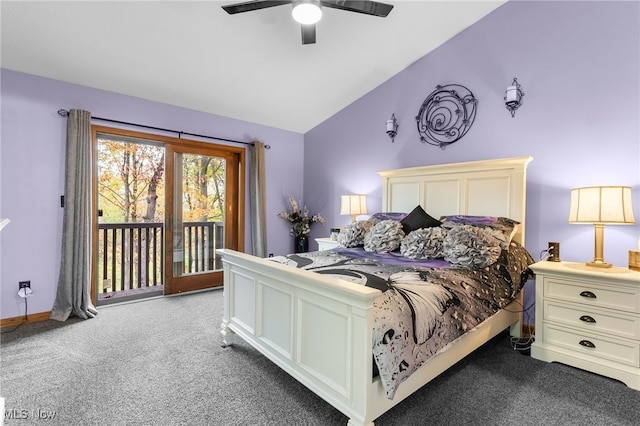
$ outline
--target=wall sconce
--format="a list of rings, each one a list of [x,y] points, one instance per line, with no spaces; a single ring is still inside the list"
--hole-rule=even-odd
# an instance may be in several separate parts
[[[520,85],[515,77],[514,78],[512,84],[508,86],[506,90],[504,99],[506,108],[510,111],[512,118],[515,116],[515,112],[522,104],[522,98],[525,94],[522,90]]]
[[[397,134],[397,130],[399,126],[395,117],[395,114],[392,114],[392,117],[388,120],[386,122],[386,132],[394,143],[394,139]]]
[[[352,223],[356,221],[356,215],[367,215],[366,196],[362,194],[352,194],[348,195],[341,195],[341,204],[340,215],[351,215],[352,219]]]

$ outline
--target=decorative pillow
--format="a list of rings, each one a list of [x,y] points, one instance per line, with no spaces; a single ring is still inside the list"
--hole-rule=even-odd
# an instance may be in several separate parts
[[[448,230],[440,227],[425,228],[418,229],[408,234],[401,242],[400,251],[403,256],[412,259],[432,259],[444,257],[443,250],[443,242]]]
[[[440,219],[444,228],[452,228],[461,225],[470,225],[485,228],[490,228],[500,231],[505,236],[501,240],[501,247],[503,250],[507,250],[520,222],[504,217],[481,216],[465,215],[454,215],[450,216],[442,216]]]
[[[361,221],[353,222],[341,229],[337,239],[339,245],[346,248],[361,246],[364,244],[364,238],[369,228],[373,227],[373,222],[367,220]]]
[[[404,219],[407,215],[407,213],[393,212],[378,212],[369,217],[368,221],[369,220],[375,223],[379,222],[383,220],[393,220],[400,221]]]
[[[443,242],[444,259],[454,264],[477,268],[483,268],[496,262],[502,251],[498,235],[502,236],[502,232],[489,228],[482,228],[477,226],[467,225],[459,225],[449,230]]]
[[[364,240],[364,250],[368,252],[383,253],[394,251],[400,246],[401,242],[405,235],[400,222],[393,220],[384,220],[379,222],[369,229],[366,234]]]
[[[414,208],[412,212],[408,214],[405,218],[401,220],[402,225],[404,233],[407,235],[411,232],[417,229],[435,227],[441,226],[441,222],[427,214],[422,207],[419,205]]]

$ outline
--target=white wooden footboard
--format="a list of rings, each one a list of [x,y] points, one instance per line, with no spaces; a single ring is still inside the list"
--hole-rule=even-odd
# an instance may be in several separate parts
[[[457,339],[446,351],[433,357],[403,383],[399,387],[393,400],[387,399],[379,378],[372,378],[373,363],[372,344],[373,316],[373,301],[381,294],[379,290],[346,282],[339,279],[295,268],[227,249],[221,251],[224,268],[224,316],[221,328],[224,346],[231,345],[235,333],[284,370],[349,418],[349,425],[357,426],[372,425],[374,420],[488,340],[511,325],[513,335],[519,332],[518,305],[512,304],[509,310],[502,310],[478,327]]]
[[[375,289],[351,284],[338,279],[290,267],[230,250],[221,250],[224,268],[224,317],[221,330],[225,346],[231,344],[234,332],[299,381],[347,416],[354,425],[370,424],[373,419],[365,419],[367,390],[372,381],[372,354],[373,300],[382,293]]]

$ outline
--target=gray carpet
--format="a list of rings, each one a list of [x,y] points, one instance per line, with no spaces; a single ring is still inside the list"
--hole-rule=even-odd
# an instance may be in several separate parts
[[[72,319],[64,323],[51,321],[23,325],[13,332],[2,331],[0,350],[0,395],[6,398],[5,425],[345,425],[348,419],[312,393],[238,338],[232,348],[221,349],[218,331],[222,313],[222,291],[214,291],[102,307],[97,317],[86,321]],[[619,382],[559,364],[537,361],[511,349],[508,334],[501,334],[377,420],[375,425],[588,425],[640,425],[640,392],[628,388]]]

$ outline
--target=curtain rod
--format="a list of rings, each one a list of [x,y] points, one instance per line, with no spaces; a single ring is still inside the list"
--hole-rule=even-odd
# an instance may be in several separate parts
[[[173,133],[177,133],[179,138],[183,135],[193,136],[215,140],[223,141],[247,145],[253,145],[253,142],[249,142],[230,139],[212,136],[204,135],[181,131],[140,124],[105,118],[98,117],[92,116],[91,119],[96,120],[120,124],[127,125],[135,126],[137,127],[162,131]],[[69,115],[69,111],[64,109],[60,109],[56,112],[61,116],[66,117]],[[270,145],[265,145],[265,149],[271,149]]]

